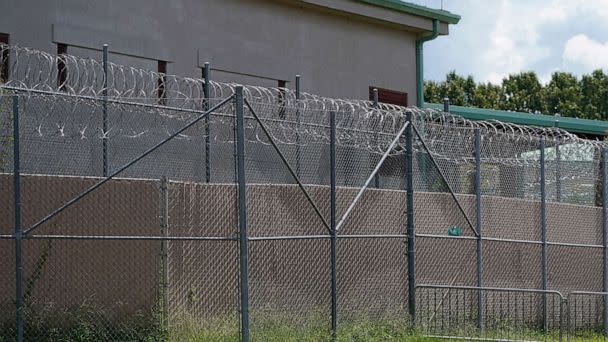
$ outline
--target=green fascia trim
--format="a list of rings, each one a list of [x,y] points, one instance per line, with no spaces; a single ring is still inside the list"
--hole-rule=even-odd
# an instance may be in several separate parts
[[[600,136],[604,136],[608,135],[608,121],[604,121],[574,118],[568,117],[557,117],[548,115],[524,113],[525,112],[513,112],[472,107],[454,106],[450,106],[450,112],[470,120],[481,121],[493,120],[522,125],[545,127],[554,127],[557,119],[560,128],[572,133],[584,134]],[[425,103],[425,107],[443,111],[443,104]]]
[[[398,0],[358,0],[362,2],[387,8],[406,13],[438,20],[451,24],[457,24],[462,17],[447,11],[430,8]]]

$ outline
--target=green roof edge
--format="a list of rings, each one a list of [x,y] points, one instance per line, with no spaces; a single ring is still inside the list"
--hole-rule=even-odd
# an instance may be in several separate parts
[[[481,120],[494,120],[516,124],[523,125],[546,127],[554,127],[556,120],[560,123],[558,127],[572,133],[602,136],[608,135],[608,121],[593,120],[568,117],[561,117],[539,114],[533,114],[522,112],[514,112],[472,107],[455,106],[450,105],[450,112],[470,120],[480,121]],[[443,104],[429,103],[425,103],[425,107],[443,111]]]
[[[359,1],[395,10],[406,13],[438,20],[451,24],[456,24],[461,20],[461,16],[447,11],[429,8],[424,6],[418,5],[397,0],[359,0]]]

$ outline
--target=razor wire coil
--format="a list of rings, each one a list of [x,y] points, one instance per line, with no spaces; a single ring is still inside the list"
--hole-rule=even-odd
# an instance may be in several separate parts
[[[148,134],[171,133],[174,128],[202,114],[205,104],[233,95],[236,83],[209,82],[210,93],[204,96],[205,79],[164,74],[109,62],[106,75],[101,61],[67,54],[56,55],[29,48],[0,44],[0,68],[7,65],[9,70],[0,70],[9,77],[1,87],[7,90],[15,90],[33,100],[47,102],[51,109],[38,115],[35,130],[38,135],[50,134],[83,139],[88,137],[107,138],[118,136],[137,138]],[[540,139],[544,139],[547,147],[568,145],[571,159],[588,159],[590,155],[597,156],[603,144],[598,141],[582,139],[562,129],[527,126],[495,121],[472,121],[459,116],[435,110],[380,103],[376,106],[372,101],[328,98],[304,92],[300,93],[298,99],[293,89],[244,85],[244,94],[275,140],[280,144],[295,145],[326,144],[329,140],[329,112],[337,113],[337,145],[365,150],[382,155],[405,121],[406,113],[412,113],[415,125],[436,158],[467,164],[473,161],[470,149],[474,129],[480,129],[485,147],[482,160],[487,163],[511,165],[527,165],[536,158],[525,153],[538,148]],[[118,120],[110,121],[107,131],[91,132],[90,125],[104,102],[110,112],[121,113]],[[209,125],[231,125],[234,113],[228,108],[210,116]],[[267,145],[268,139],[254,124],[249,124],[247,138]],[[152,117],[152,122],[162,128],[155,130],[136,118],[144,115]],[[63,114],[49,122],[53,108],[62,106]],[[392,155],[403,151],[403,143],[399,142]],[[213,141],[227,140],[214,134]],[[202,126],[195,134],[205,135]]]

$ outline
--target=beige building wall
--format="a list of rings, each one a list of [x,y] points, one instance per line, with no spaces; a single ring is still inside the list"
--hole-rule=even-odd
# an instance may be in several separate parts
[[[56,44],[67,44],[69,53],[87,57],[101,58],[100,48],[103,43],[109,43],[110,60],[116,63],[156,70],[158,60],[168,62],[168,73],[191,77],[201,77],[201,68],[205,62],[211,62],[214,80],[276,87],[279,81],[286,81],[288,87],[293,88],[296,73],[302,75],[302,91],[333,97],[368,99],[368,85],[407,92],[410,105],[415,105],[415,38],[422,33],[432,31],[432,20],[352,0],[308,0],[304,1],[250,0],[133,0],[129,1],[117,0],[84,3],[79,0],[51,0],[42,2],[31,0],[10,0],[4,3],[0,15],[0,32],[10,34],[11,43],[57,53]],[[447,24],[442,23],[440,33],[447,34]]]

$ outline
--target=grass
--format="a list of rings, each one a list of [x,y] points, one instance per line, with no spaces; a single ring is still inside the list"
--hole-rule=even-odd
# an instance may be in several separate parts
[[[32,341],[49,342],[53,341],[70,342],[101,341],[160,341],[165,340],[166,332],[161,329],[157,316],[152,312],[140,311],[109,320],[102,310],[83,303],[79,306],[60,310],[49,308],[41,308],[37,311],[26,308],[25,312],[24,333],[24,341]],[[14,341],[16,335],[15,318],[0,323],[0,342]],[[1,312],[12,312],[6,309]]]
[[[157,322],[154,315],[141,312],[121,320],[104,319],[103,312],[84,306],[69,310],[56,312],[46,311],[38,314],[28,313],[25,328],[25,341],[47,341],[76,342],[99,341],[129,341],[224,342],[240,341],[239,323],[237,314],[226,318],[209,320],[200,325],[189,319],[174,319],[170,329],[164,329]],[[309,316],[297,323],[289,322],[283,317],[277,316],[263,319],[258,315],[251,321],[251,341],[289,341],[331,341],[331,335],[328,323]],[[362,341],[412,341],[423,342],[440,341],[437,339],[425,338],[411,330],[408,324],[398,321],[385,321],[341,323],[337,335],[337,340],[341,342]],[[0,342],[14,341],[15,331],[14,319],[0,323]]]
[[[134,314],[126,315],[121,319],[108,319],[104,311],[84,305],[68,310],[44,310],[35,314],[31,312],[27,313],[25,332],[25,341],[48,341],[75,342],[98,341],[155,341],[188,342],[225,342],[240,341],[239,317],[236,313],[222,318],[209,319],[202,323],[187,317],[172,318],[170,328],[166,329],[159,324],[159,316],[153,312],[138,311]],[[251,340],[255,342],[304,341],[332,341],[327,316],[317,315],[308,315],[296,321],[291,316],[275,314],[271,316],[253,312],[251,323]],[[358,318],[352,321],[341,319],[337,333],[337,342],[368,342],[391,341],[434,342],[442,339],[425,336],[419,331],[415,331],[407,321],[402,319],[376,319]],[[526,340],[530,341],[559,340],[559,331],[551,331],[547,336],[533,329],[501,327],[481,334],[472,327],[461,326],[455,330],[440,330],[434,334],[430,332],[425,335],[443,335],[477,337],[494,339]],[[15,331],[14,318],[0,324],[0,342],[14,341]],[[597,341],[605,339],[601,332],[582,331],[571,335],[570,341],[579,341],[588,340]],[[563,333],[564,341],[567,335]]]
[[[304,342],[331,341],[331,334],[328,326],[312,323],[288,324],[281,320],[265,320],[262,322],[258,321],[253,323],[251,327],[251,341],[285,342]],[[371,322],[348,323],[341,324],[337,334],[337,341],[341,342],[362,341],[376,342],[385,341],[399,341],[428,342],[441,341],[438,339],[425,337],[412,331],[409,325],[399,325],[389,321],[369,323]],[[169,341],[199,342],[227,342],[240,341],[239,324],[233,321],[222,321],[210,326],[171,332]]]

